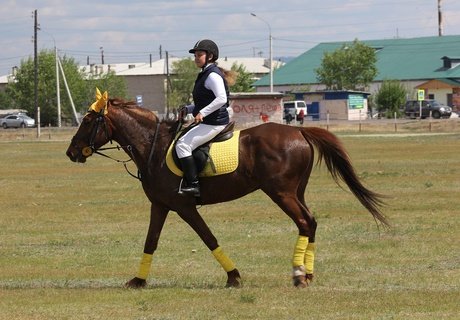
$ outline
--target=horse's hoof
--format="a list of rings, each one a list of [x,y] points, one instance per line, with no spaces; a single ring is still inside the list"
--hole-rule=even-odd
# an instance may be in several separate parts
[[[135,277],[135,278],[132,279],[125,283],[125,287],[127,288],[131,288],[135,289],[142,288],[146,286],[146,280]]]
[[[297,288],[304,288],[308,287],[308,283],[309,284],[305,275],[297,275],[299,276],[294,276],[293,279],[294,286]]]
[[[236,269],[233,270],[227,273],[228,277],[226,285],[226,288],[237,288],[241,287],[241,277],[238,270]]]

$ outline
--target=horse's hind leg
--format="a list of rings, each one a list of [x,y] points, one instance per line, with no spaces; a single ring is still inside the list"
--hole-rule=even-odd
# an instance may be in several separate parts
[[[311,227],[310,234],[308,240],[308,244],[305,252],[304,263],[306,274],[306,280],[307,284],[313,281],[314,264],[315,244],[315,237],[317,224],[307,205],[305,201],[305,192],[309,179],[313,166],[313,162],[310,162],[306,170],[300,178],[299,183],[297,190],[297,198],[300,202],[303,207],[306,211],[306,220],[310,222]]]
[[[272,199],[295,223],[299,231],[299,235],[295,246],[292,263],[293,267],[293,275],[294,285],[297,287],[306,287],[313,278],[314,252],[314,241],[316,229],[316,221],[309,211],[306,205],[295,195],[277,194],[276,196],[268,194]]]

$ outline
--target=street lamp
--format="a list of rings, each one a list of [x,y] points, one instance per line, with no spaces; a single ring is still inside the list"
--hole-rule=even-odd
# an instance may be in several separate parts
[[[264,22],[268,27],[269,29],[269,50],[270,76],[270,92],[273,92],[273,64],[272,45],[272,36],[271,27],[269,23],[265,20],[258,16],[254,13],[250,13],[251,15],[252,16],[257,18]]]

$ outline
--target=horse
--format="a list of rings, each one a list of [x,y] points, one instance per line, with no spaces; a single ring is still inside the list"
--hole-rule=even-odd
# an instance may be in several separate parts
[[[292,262],[293,286],[301,288],[307,287],[313,279],[315,245],[316,221],[305,201],[304,195],[314,163],[314,149],[318,151],[317,164],[325,163],[329,172],[337,184],[343,181],[359,201],[372,215],[378,225],[389,225],[381,210],[385,203],[384,196],[369,189],[363,185],[356,173],[349,156],[339,140],[333,133],[319,127],[296,127],[270,122],[241,130],[239,136],[238,156],[239,160],[237,168],[232,173],[200,178],[201,194],[200,199],[178,194],[181,177],[171,172],[165,163],[165,157],[176,133],[179,121],[159,119],[152,111],[121,99],[108,99],[106,94],[91,106],[72,139],[66,153],[71,161],[83,163],[93,154],[99,152],[109,142],[116,141],[135,164],[145,194],[151,203],[150,221],[138,272],[135,277],[125,283],[127,288],[141,288],[146,286],[151,267],[153,255],[157,248],[160,235],[169,211],[174,211],[195,231],[227,274],[226,287],[241,287],[241,276],[234,263],[224,251],[197,210],[197,205],[209,205],[234,200],[260,189],[294,222],[298,229]]]

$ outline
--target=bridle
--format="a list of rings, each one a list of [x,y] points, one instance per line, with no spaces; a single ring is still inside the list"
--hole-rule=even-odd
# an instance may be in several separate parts
[[[107,148],[96,149],[95,146],[95,139],[101,125],[103,126],[105,134],[107,140],[112,144],[112,140],[109,134],[103,111],[99,112],[97,116],[95,124],[92,129],[90,136],[89,142],[87,147],[82,148],[81,152],[83,156],[88,157],[92,155],[94,153],[104,155],[98,151],[103,150],[107,150]]]
[[[102,110],[101,112],[97,113],[97,117],[94,125],[91,131],[88,146],[81,148],[81,154],[87,158],[93,154],[97,154],[110,159],[118,163],[122,163],[126,170],[128,174],[137,179],[141,181],[139,170],[137,175],[135,175],[129,171],[126,164],[131,161],[134,156],[133,149],[131,145],[121,146],[117,145],[112,147],[98,148],[98,150],[95,146],[95,140],[100,128],[103,128],[105,135],[106,139],[112,144],[113,143],[111,137],[110,138],[108,127]],[[130,152],[131,158],[127,160],[122,160],[114,158],[102,152],[104,151],[116,149],[119,150],[126,149]],[[74,136],[72,140],[76,137]]]
[[[134,158],[133,147],[132,145],[120,146],[119,145],[111,147],[99,148],[97,149],[95,146],[95,140],[98,133],[101,127],[103,128],[105,135],[106,139],[112,144],[113,143],[111,138],[103,111],[98,112],[95,124],[92,129],[89,141],[87,146],[82,148],[81,152],[84,157],[88,157],[93,154],[97,154],[110,159],[118,163],[122,163],[125,169],[129,175],[141,181],[143,180],[139,168],[136,176],[128,170],[127,163],[130,162]],[[114,149],[120,150],[124,149],[128,150],[130,154],[130,159],[126,160],[122,160],[114,158],[102,152],[103,151],[112,150]],[[152,160],[157,139],[159,130],[160,123],[157,122],[155,133],[152,139],[152,144],[149,156],[147,165],[149,174],[151,173],[150,166]]]

